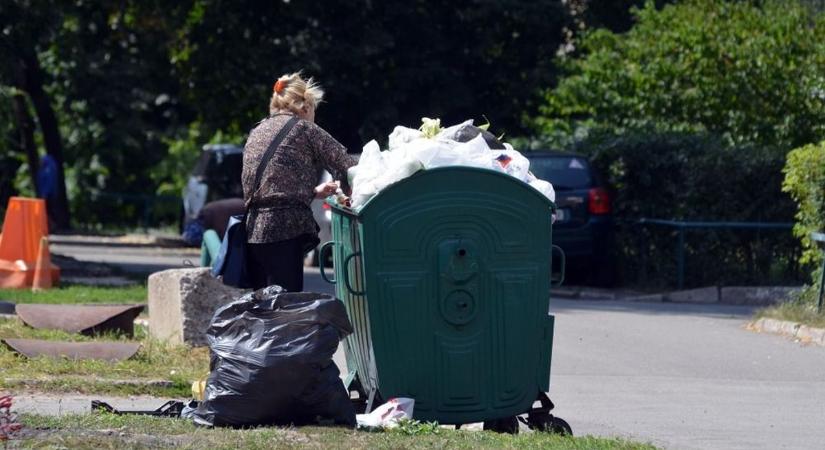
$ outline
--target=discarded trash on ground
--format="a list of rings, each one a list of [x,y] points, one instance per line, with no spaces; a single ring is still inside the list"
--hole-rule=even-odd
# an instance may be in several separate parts
[[[16,304],[12,302],[4,301],[0,301],[0,314],[16,315]]]
[[[91,400],[91,412],[104,412],[117,415],[147,415],[159,417],[170,417],[174,418],[181,417],[182,413],[186,406],[185,402],[170,400],[154,410],[123,410],[117,409],[105,402],[98,400]]]
[[[358,428],[393,428],[397,426],[399,421],[403,419],[413,419],[414,399],[400,397],[390,399],[385,403],[367,414],[358,414],[356,417]]]
[[[193,382],[191,388],[192,394],[192,398],[196,401],[200,402],[203,401],[205,392],[206,382],[208,375],[204,377]]]
[[[217,310],[207,331],[207,337],[212,354],[211,371],[206,383],[204,399],[194,414],[194,423],[206,426],[231,426],[331,424],[355,427],[355,412],[348,393],[339,377],[339,371],[332,359],[340,340],[353,332],[343,303],[332,296],[314,293],[287,293],[277,286],[271,286],[245,295]]]

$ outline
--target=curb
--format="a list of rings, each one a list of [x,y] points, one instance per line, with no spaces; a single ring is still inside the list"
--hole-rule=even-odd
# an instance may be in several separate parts
[[[761,318],[748,324],[746,328],[750,330],[761,333],[768,333],[781,335],[789,337],[803,344],[811,344],[821,346],[825,346],[825,329],[811,327],[793,322],[767,318]]]
[[[710,286],[694,289],[657,293],[625,296],[617,295],[614,299],[623,301],[638,302],[656,302],[702,304],[718,304],[744,306],[769,306],[786,302],[802,288],[796,287],[772,286],[743,287],[739,286]],[[584,290],[581,295],[576,298],[584,298]]]
[[[90,383],[96,383],[105,384],[113,386],[123,386],[143,388],[145,387],[164,388],[169,388],[174,387],[174,383],[170,380],[152,379],[140,380],[142,379],[109,379],[93,377],[84,377]],[[20,387],[24,388],[35,389],[50,385],[50,384],[58,381],[65,380],[65,377],[49,376],[45,377],[31,379],[15,378],[4,378],[0,381],[8,388]]]

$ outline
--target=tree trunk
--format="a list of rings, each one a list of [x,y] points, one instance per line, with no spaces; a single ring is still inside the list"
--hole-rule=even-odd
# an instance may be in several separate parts
[[[13,105],[20,142],[21,147],[26,155],[31,179],[35,192],[39,195],[37,183],[37,172],[39,165],[39,160],[36,145],[34,139],[34,126],[32,118],[29,112],[27,103],[25,97],[21,94],[17,94],[13,96]]]
[[[29,95],[37,115],[47,153],[51,155],[56,161],[58,170],[58,192],[55,199],[53,222],[58,230],[68,229],[70,225],[70,215],[65,182],[63,149],[57,119],[48,97],[43,89],[43,73],[36,55],[32,48],[21,51],[17,62],[22,70],[24,84],[21,86]]]

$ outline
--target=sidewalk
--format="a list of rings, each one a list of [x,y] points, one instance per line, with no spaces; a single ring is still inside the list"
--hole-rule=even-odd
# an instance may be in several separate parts
[[[102,400],[117,409],[132,410],[155,410],[169,400],[180,400],[184,401],[189,399],[181,399],[159,398],[148,396],[136,396],[125,398],[65,393],[67,394],[28,392],[17,394],[6,392],[14,396],[13,412],[20,413],[56,416],[67,414],[81,414],[90,413],[91,400]]]
[[[799,291],[801,287],[765,286],[711,286],[685,290],[674,291],[644,292],[628,289],[612,289],[583,286],[563,286],[551,290],[551,298],[558,298],[576,300],[614,300],[634,302],[719,304],[738,305],[767,306],[784,302],[795,292]]]

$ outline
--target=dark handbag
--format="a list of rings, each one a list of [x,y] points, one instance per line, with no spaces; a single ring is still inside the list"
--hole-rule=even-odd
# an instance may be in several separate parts
[[[223,284],[240,288],[250,288],[252,285],[247,267],[247,238],[246,221],[252,201],[250,200],[244,215],[231,216],[228,222],[226,232],[212,268],[212,275],[222,276]],[[283,139],[299,119],[293,116],[277,134],[266,150],[257,169],[251,196],[258,190],[264,170],[275,151]]]

